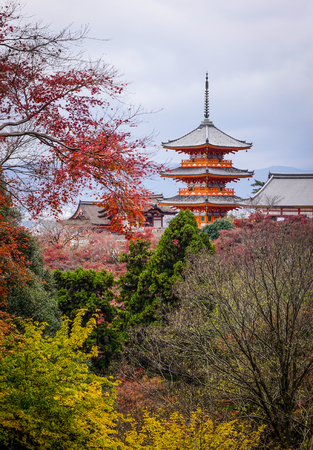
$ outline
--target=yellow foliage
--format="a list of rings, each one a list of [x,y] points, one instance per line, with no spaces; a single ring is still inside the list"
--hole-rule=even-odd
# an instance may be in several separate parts
[[[87,449],[117,449],[115,430],[118,414],[114,411],[115,397],[114,383],[105,378],[94,375],[89,372],[85,359],[97,354],[94,348],[87,357],[80,349],[94,326],[94,319],[90,320],[85,327],[81,327],[83,312],[79,312],[69,333],[69,319],[63,319],[62,327],[53,338],[43,335],[44,325],[35,324],[31,321],[24,321],[24,333],[17,342],[16,350],[8,355],[3,355],[0,368],[0,441],[12,447],[18,443],[29,450],[68,449],[74,450]]]
[[[172,414],[169,420],[163,419],[157,416],[151,417],[145,413],[143,428],[139,431],[136,430],[136,424],[132,422],[132,430],[126,434],[124,443],[121,449],[145,450],[216,450],[249,450],[255,447],[259,442],[264,427],[262,426],[254,432],[250,426],[236,420],[217,425],[215,429],[211,419],[203,415],[200,409],[193,413],[189,421],[187,423],[180,414],[176,413]]]
[[[98,352],[94,349],[87,355],[80,349],[94,327],[94,319],[90,320],[85,327],[82,327],[83,312],[79,312],[71,327],[68,319],[64,317],[62,327],[53,338],[43,335],[44,325],[35,324],[31,321],[23,321],[24,333],[19,336],[13,352],[3,352],[0,367],[0,443],[4,443],[8,448],[20,448],[32,450],[81,450],[85,449],[102,450],[202,450],[249,450],[258,444],[263,428],[254,431],[246,424],[236,421],[220,424],[215,429],[210,418],[204,416],[200,409],[193,414],[188,422],[179,414],[174,414],[167,420],[157,416],[151,417],[146,413],[143,426],[140,431],[135,421],[131,419],[132,429],[125,434],[122,443],[117,435],[116,425],[119,416],[114,409],[116,398],[114,382],[90,373],[86,361]],[[9,339],[6,344],[13,345]]]

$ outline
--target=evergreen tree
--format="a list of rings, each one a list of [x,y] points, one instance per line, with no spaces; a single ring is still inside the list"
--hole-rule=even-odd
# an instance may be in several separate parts
[[[119,332],[115,327],[113,322],[117,314],[115,295],[112,289],[115,283],[113,274],[107,272],[103,269],[97,272],[91,269],[85,270],[80,267],[74,271],[63,272],[59,270],[54,271],[54,277],[58,290],[58,302],[62,313],[71,319],[75,317],[79,310],[85,309],[84,324],[95,315],[93,314],[98,314],[97,325],[86,341],[86,348],[88,349],[94,345],[98,345],[100,358],[93,361],[98,371],[106,367],[113,354],[120,349],[120,339]]]
[[[252,194],[256,194],[265,184],[266,183],[255,179],[254,178],[254,183],[251,184],[252,187],[254,187],[253,191],[252,189]]]
[[[178,299],[172,292],[172,288],[175,282],[181,279],[182,273],[185,267],[186,255],[190,252],[196,253],[201,249],[205,249],[209,252],[213,252],[213,247],[207,235],[199,232],[198,226],[194,216],[189,210],[185,211],[181,211],[176,217],[172,219],[167,229],[166,229],[149,261],[143,265],[139,279],[136,278],[137,288],[130,297],[126,306],[126,311],[125,315],[129,324],[143,323],[153,321],[157,319],[157,311],[161,305],[175,305]],[[139,266],[129,267],[129,270],[137,270]],[[135,276],[138,277],[138,271]]]
[[[211,240],[217,240],[219,236],[219,232],[222,230],[231,230],[233,227],[232,223],[229,220],[225,219],[218,219],[213,222],[213,223],[205,225],[201,231],[206,234],[208,235]]]
[[[120,301],[123,302],[125,310],[130,310],[137,313],[138,303],[139,305],[137,290],[140,276],[152,255],[153,251],[149,250],[150,245],[150,241],[147,241],[137,238],[135,242],[131,241],[129,245],[129,253],[121,253],[120,260],[121,263],[126,263],[126,273],[119,278],[119,284],[121,288],[120,293]],[[122,310],[120,315],[123,315]]]

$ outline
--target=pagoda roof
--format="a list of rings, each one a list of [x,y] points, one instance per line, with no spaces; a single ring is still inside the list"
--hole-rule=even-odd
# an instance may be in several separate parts
[[[243,200],[239,197],[235,196],[217,196],[184,195],[177,195],[171,198],[163,199],[159,204],[166,205],[180,205],[189,206],[187,205],[193,206],[202,205],[225,206],[237,206],[239,202]]]
[[[241,150],[250,148],[253,144],[238,140],[228,135],[220,130],[214,126],[212,122],[204,120],[199,126],[199,127],[184,136],[177,139],[162,143],[164,148],[172,149],[197,148],[208,146],[218,148],[222,148],[237,149]]]
[[[208,174],[212,176],[225,177],[234,177],[238,178],[243,177],[252,177],[255,173],[252,171],[238,169],[234,167],[211,167],[207,166],[193,167],[188,166],[184,167],[183,166],[179,166],[174,169],[170,171],[165,171],[160,173],[161,176],[166,177],[181,177],[196,176],[200,176]]]
[[[313,173],[275,173],[269,172],[269,178],[265,184],[255,195],[248,199],[243,200],[241,203],[242,206],[265,207],[313,207]]]

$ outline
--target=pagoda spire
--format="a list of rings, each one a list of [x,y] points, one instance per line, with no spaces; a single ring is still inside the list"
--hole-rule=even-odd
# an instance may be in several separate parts
[[[209,87],[208,72],[206,72],[205,89],[204,108],[204,119],[202,122],[202,124],[206,124],[210,125],[213,124],[209,119]]]
[[[160,200],[160,205],[169,206],[175,209],[188,210],[194,212],[199,228],[218,219],[226,217],[227,213],[239,207],[240,198],[236,196],[233,188],[227,188],[227,183],[245,178],[250,178],[254,175],[252,171],[238,169],[234,167],[231,160],[225,160],[224,155],[251,148],[252,144],[235,139],[215,127],[209,118],[209,86],[208,73],[206,71],[204,105],[204,118],[200,125],[192,131],[177,139],[162,143],[164,148],[187,154],[190,158],[181,160],[181,165],[169,171],[161,172],[161,176],[171,178],[177,181],[186,182],[186,187],[179,189],[178,195]]]
[[[209,119],[209,85],[208,76],[208,72],[206,72],[205,90],[205,94],[204,109],[204,117],[205,119]]]

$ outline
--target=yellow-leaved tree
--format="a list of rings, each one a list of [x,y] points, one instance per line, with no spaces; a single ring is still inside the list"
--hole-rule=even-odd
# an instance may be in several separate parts
[[[80,350],[83,344],[95,325],[95,320],[91,319],[86,326],[82,327],[83,310],[76,317],[69,332],[69,319],[64,318],[61,328],[54,337],[45,336],[43,331],[46,326],[28,321],[23,322],[24,333],[18,336],[13,349],[11,340],[7,340],[7,348],[11,347],[13,351],[3,353],[0,366],[0,447],[11,449],[29,449],[33,450],[64,449],[78,450],[83,449],[118,449],[115,426],[118,415],[114,410],[115,396],[114,383],[107,379],[90,373],[85,360],[97,354],[95,348],[87,355]]]
[[[178,413],[173,413],[169,419],[163,419],[155,415],[152,417],[146,413],[143,426],[139,432],[135,422],[133,422],[132,430],[126,433],[124,443],[121,448],[131,450],[205,450],[251,450],[257,446],[265,426],[260,426],[257,430],[253,430],[252,427],[238,420],[227,422],[214,426],[212,420],[199,409],[191,415],[190,419],[187,423],[183,416]]]

